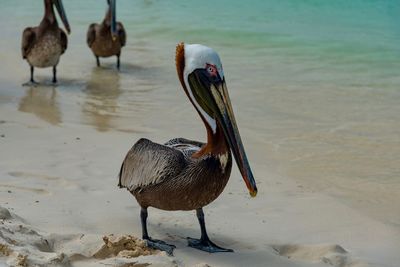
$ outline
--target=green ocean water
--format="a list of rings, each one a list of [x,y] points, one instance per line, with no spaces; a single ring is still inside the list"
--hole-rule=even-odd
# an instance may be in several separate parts
[[[398,209],[392,205],[400,200],[400,1],[396,0],[303,0],[205,1],[117,0],[117,16],[124,24],[128,34],[128,42],[122,53],[122,71],[114,71],[115,59],[102,60],[103,68],[96,68],[94,59],[85,42],[87,28],[90,23],[102,21],[107,1],[97,0],[63,0],[72,29],[68,50],[59,63],[59,86],[55,88],[22,88],[21,84],[29,78],[29,67],[20,57],[20,40],[23,27],[38,25],[43,13],[43,1],[17,0],[2,0],[0,10],[0,80],[0,104],[14,106],[16,111],[30,113],[56,126],[81,124],[96,128],[99,132],[118,131],[139,133],[160,142],[176,136],[204,140],[205,136],[202,124],[180,88],[174,65],[174,50],[177,42],[200,43],[213,47],[221,55],[229,90],[244,143],[258,181],[267,185],[273,175],[288,176],[317,190],[332,194],[388,223],[396,224],[400,219]],[[37,70],[38,79],[45,82],[50,80],[50,70]]]

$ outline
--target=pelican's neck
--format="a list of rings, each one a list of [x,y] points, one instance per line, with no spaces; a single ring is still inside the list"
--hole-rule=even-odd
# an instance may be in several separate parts
[[[108,5],[108,8],[105,15],[103,22],[103,24],[107,26],[111,26],[111,20],[112,16],[111,5]]]
[[[54,12],[52,0],[44,0],[45,9],[44,16],[43,20],[46,20],[50,22],[50,24],[54,24],[53,23],[57,24],[57,21]]]
[[[207,141],[206,145],[202,147],[199,151],[194,154],[193,153],[193,157],[197,158],[208,155],[218,156],[223,155],[227,155],[230,151],[230,149],[222,128],[218,122],[216,123],[216,127],[215,132],[211,129],[210,125],[208,125],[207,121],[200,115],[206,127],[207,133]]]

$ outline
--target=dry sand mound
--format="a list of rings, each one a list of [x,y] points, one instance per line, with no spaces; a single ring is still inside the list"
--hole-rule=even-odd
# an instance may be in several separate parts
[[[147,266],[150,262],[152,266],[177,266],[173,258],[168,257],[166,253],[147,248],[142,240],[130,235],[117,237],[113,235],[104,236],[102,241],[100,236],[90,236],[82,234],[67,235],[49,234],[42,233],[24,222],[17,216],[9,212],[6,208],[0,207],[0,266],[42,266],[96,266],[103,264],[114,266]]]
[[[92,256],[95,258],[100,259],[104,259],[117,256],[121,257],[130,258],[142,256],[146,256],[159,253],[160,252],[155,250],[147,247],[144,241],[130,235],[126,236],[115,237],[113,234],[108,236],[104,236],[103,240],[105,244]]]

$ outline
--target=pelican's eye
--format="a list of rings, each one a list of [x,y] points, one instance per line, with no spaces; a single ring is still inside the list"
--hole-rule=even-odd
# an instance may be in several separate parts
[[[206,69],[210,76],[216,76],[218,75],[218,71],[215,65],[210,64],[206,64]]]
[[[206,70],[210,80],[215,83],[221,81],[221,79],[218,70],[216,66],[212,64],[208,64],[207,62],[206,66]]]

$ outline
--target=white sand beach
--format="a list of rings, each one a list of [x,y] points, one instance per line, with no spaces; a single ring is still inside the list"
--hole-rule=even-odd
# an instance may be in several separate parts
[[[153,266],[360,266],[396,266],[399,261],[398,251],[400,235],[397,229],[370,218],[356,210],[345,205],[338,200],[309,189],[306,185],[270,173],[259,164],[254,168],[265,176],[259,183],[259,195],[252,199],[248,195],[236,168],[223,195],[205,209],[209,232],[212,239],[222,245],[234,249],[234,253],[209,254],[187,247],[185,237],[198,236],[200,231],[194,212],[166,212],[150,208],[149,231],[155,237],[177,245],[174,257],[170,257],[163,253],[129,258],[113,253],[104,258],[95,258],[96,254],[104,244],[103,237],[110,235],[120,238],[130,235],[140,237],[139,207],[133,197],[125,190],[117,189],[117,171],[128,145],[138,138],[140,134],[109,131],[102,134],[89,126],[68,124],[53,126],[31,114],[22,113],[7,105],[2,105],[0,171],[1,214],[0,233],[1,252],[0,261],[11,266],[19,262],[21,266],[97,266],[109,264],[113,266],[128,266],[127,263],[143,264],[147,263]]]

